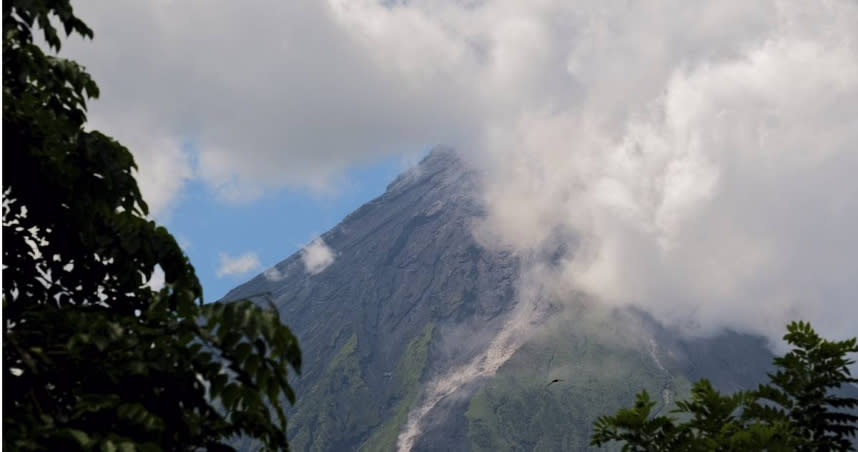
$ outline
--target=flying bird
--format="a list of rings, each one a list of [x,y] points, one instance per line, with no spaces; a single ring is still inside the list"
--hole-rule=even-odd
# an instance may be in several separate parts
[[[554,379],[547,384],[546,384],[545,388],[549,388],[547,387],[555,383],[561,382],[564,380],[560,379]]]

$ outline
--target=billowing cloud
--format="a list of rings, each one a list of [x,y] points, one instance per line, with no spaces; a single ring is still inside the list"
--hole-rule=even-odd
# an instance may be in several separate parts
[[[240,201],[258,196],[264,189],[288,186],[324,192],[337,189],[337,174],[354,163],[397,152],[418,151],[433,143],[453,141],[453,136],[464,134],[478,115],[466,113],[474,110],[461,100],[467,85],[455,89],[430,72],[406,74],[396,65],[380,61],[381,54],[369,55],[359,29],[347,26],[334,5],[312,0],[289,2],[254,2],[239,5],[232,2],[193,0],[176,5],[162,2],[118,3],[106,1],[80,2],[75,8],[96,32],[94,41],[72,40],[63,51],[86,65],[101,87],[102,97],[91,105],[91,124],[127,143],[137,157],[146,196],[156,208],[170,203],[187,177],[202,179],[223,200]],[[190,158],[181,152],[181,143],[193,149]],[[161,165],[166,160],[174,161],[175,166]]]
[[[320,273],[333,263],[335,259],[334,253],[321,238],[315,238],[300,251],[302,261],[304,265],[306,272],[312,275]]]
[[[788,318],[806,318],[830,335],[855,334],[851,319],[858,317],[858,282],[851,276],[858,245],[851,232],[858,229],[858,179],[851,174],[858,162],[858,5],[847,0],[704,1],[661,0],[633,3],[617,0],[378,1],[345,0],[250,3],[193,0],[181,4],[86,2],[77,7],[97,32],[93,44],[73,44],[68,51],[86,63],[103,87],[103,99],[92,107],[94,124],[135,145],[147,195],[167,206],[190,177],[205,181],[223,200],[248,199],[271,187],[296,186],[329,191],[341,169],[370,157],[443,143],[463,150],[484,175],[487,217],[477,230],[482,242],[536,256],[552,256],[535,275],[563,289],[581,288],[610,304],[635,304],[693,333],[728,326],[777,336]],[[574,251],[557,258],[556,244],[575,237]],[[191,154],[179,143],[193,143]],[[153,182],[166,177],[176,185]]]
[[[260,261],[256,253],[248,252],[234,257],[224,253],[219,253],[219,266],[217,270],[217,276],[220,278],[226,276],[239,276],[244,275],[257,269],[261,266]]]
[[[852,276],[858,244],[851,231],[858,227],[858,182],[848,174],[858,166],[858,50],[858,32],[847,23],[858,19],[855,3],[826,2],[826,8],[812,12],[799,3],[777,2],[768,10],[771,20],[756,15],[756,27],[736,27],[726,12],[699,17],[713,22],[700,29],[689,22],[658,31],[643,10],[613,11],[599,27],[640,35],[641,43],[624,48],[616,36],[598,35],[585,41],[590,57],[575,49],[574,78],[585,82],[586,97],[565,111],[524,111],[515,122],[488,135],[485,146],[490,158],[485,197],[491,215],[481,229],[484,239],[521,251],[546,254],[555,260],[538,275],[619,305],[635,304],[690,333],[706,334],[724,326],[779,337],[787,320],[807,319],[834,336],[854,336],[858,282]],[[611,54],[630,68],[623,78],[599,78]],[[578,237],[578,248],[558,261],[552,251],[565,233]],[[693,5],[676,5],[675,13],[681,14]],[[829,24],[824,35],[812,31]]]

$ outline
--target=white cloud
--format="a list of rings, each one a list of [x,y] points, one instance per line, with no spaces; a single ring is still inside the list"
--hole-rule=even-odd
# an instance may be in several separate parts
[[[462,93],[437,96],[437,91],[448,91],[449,86],[429,79],[406,80],[407,75],[369,54],[357,37],[363,31],[349,28],[340,21],[331,5],[313,0],[291,2],[251,3],[239,6],[229,1],[191,1],[176,5],[162,2],[120,3],[104,1],[82,2],[75,7],[96,33],[92,42],[71,41],[64,52],[84,62],[102,88],[102,97],[91,106],[93,125],[127,142],[139,161],[142,175],[159,183],[144,183],[145,195],[157,205],[160,199],[173,199],[178,192],[164,183],[177,183],[189,175],[205,182],[224,200],[239,201],[256,197],[265,189],[289,186],[328,191],[337,184],[334,176],[351,164],[390,153],[419,150],[466,131],[468,105],[455,101]],[[190,173],[183,170],[188,162],[168,144],[191,142],[195,150]],[[173,168],[160,164],[162,157],[176,160]],[[138,133],[147,138],[138,143],[133,139]],[[179,176],[161,171],[166,168],[180,172]],[[450,105],[458,102],[461,113]]]
[[[324,270],[335,261],[335,256],[333,252],[321,238],[316,238],[308,244],[300,251],[302,261],[305,267],[306,272],[312,275],[318,274]]]
[[[686,22],[659,29],[637,8],[609,12],[600,30],[623,30],[623,35],[639,36],[640,44],[623,48],[623,36],[606,35],[585,45],[596,50],[575,65],[577,79],[585,81],[586,97],[566,110],[526,111],[506,127],[497,127],[483,145],[489,156],[485,197],[490,215],[479,231],[486,243],[500,243],[518,251],[550,255],[559,232],[574,231],[580,240],[576,253],[546,267],[537,277],[561,283],[564,290],[583,289],[610,303],[640,305],[665,322],[682,326],[688,333],[705,334],[726,326],[779,338],[788,319],[807,319],[833,337],[853,336],[858,283],[853,276],[858,243],[852,231],[858,229],[858,181],[849,174],[858,166],[858,31],[848,24],[858,20],[858,6],[836,1],[817,11],[806,10],[802,3],[780,2],[771,5],[771,20],[752,15],[757,27],[738,27],[722,13],[704,17],[711,22],[702,31]],[[615,58],[629,68],[623,77],[600,76],[613,63],[605,58]],[[675,16],[700,5],[676,4]],[[720,29],[731,35],[707,35],[706,28]],[[724,8],[744,8],[725,2]],[[827,33],[813,32],[823,26]]]
[[[128,115],[113,112],[109,113],[98,108],[93,108],[89,114],[90,126],[99,130],[116,139],[130,150],[134,156],[138,169],[136,176],[140,189],[149,208],[151,216],[163,221],[168,218],[186,183],[194,177],[194,171],[191,161],[191,157],[182,147],[182,139],[176,134],[164,132],[165,125],[158,120],[152,120],[141,115]]]
[[[219,253],[219,266],[217,272],[219,278],[226,276],[237,276],[244,275],[257,269],[261,266],[259,259],[256,253],[248,252],[247,253],[233,257],[223,253]]]
[[[160,265],[156,265],[150,278],[147,284],[152,290],[156,291],[160,291],[164,287],[165,283],[165,275]]]
[[[856,208],[858,153],[858,4],[845,0],[704,1],[661,0],[633,3],[617,0],[502,0],[482,2],[414,0],[389,6],[374,0],[345,0],[251,3],[193,0],[177,5],[160,2],[84,2],[77,7],[96,32],[94,43],[72,45],[68,51],[86,63],[103,88],[103,99],[92,107],[94,123],[131,144],[140,163],[144,189],[155,205],[169,205],[189,177],[202,179],[224,199],[241,200],[284,185],[329,191],[341,169],[370,157],[443,143],[465,150],[487,178],[484,195],[489,215],[479,232],[485,243],[539,255],[572,231],[580,238],[577,254],[541,273],[564,287],[583,287],[609,303],[643,305],[665,321],[698,325],[700,332],[727,325],[778,336],[787,317],[806,317],[827,334],[853,334],[858,286],[849,273],[858,250]],[[178,143],[193,142],[198,151],[188,157]]]
[[[263,276],[268,280],[272,282],[276,282],[280,281],[286,277],[286,273],[280,271],[276,266],[268,269],[263,272]]]

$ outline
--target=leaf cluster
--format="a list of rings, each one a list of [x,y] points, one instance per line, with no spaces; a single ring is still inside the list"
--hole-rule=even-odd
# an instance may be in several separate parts
[[[858,383],[850,374],[849,366],[854,363],[847,355],[858,352],[858,345],[855,338],[842,341],[823,340],[806,322],[789,323],[784,338],[794,349],[773,361],[777,371],[769,375],[770,381],[754,390],[724,395],[715,390],[708,380],[702,379],[693,386],[689,400],[678,402],[674,412],[684,421],[679,421],[671,416],[653,416],[655,404],[645,390],[638,394],[634,406],[597,419],[591,439],[591,445],[600,446],[616,441],[621,443],[624,451],[733,451],[756,450],[783,451],[840,451],[853,450],[853,439],[858,433],[857,398],[841,396],[838,391],[843,385]]]
[[[87,100],[98,96],[98,87],[81,65],[58,56],[61,32],[91,38],[94,34],[74,13],[69,0],[18,0],[3,2],[3,258],[3,426],[3,447],[12,450],[229,450],[229,439],[242,434],[259,440],[269,449],[286,449],[286,421],[281,402],[295,399],[287,377],[300,369],[301,357],[297,341],[273,308],[267,310],[248,301],[231,304],[202,305],[202,290],[193,268],[170,232],[151,221],[134,176],[136,165],[128,149],[99,131],[85,130]],[[159,266],[165,274],[165,287],[154,291],[148,283]],[[36,42],[38,33],[49,49],[44,51]]]

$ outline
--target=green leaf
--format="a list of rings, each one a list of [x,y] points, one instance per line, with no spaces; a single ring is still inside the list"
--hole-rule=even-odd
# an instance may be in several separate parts
[[[74,429],[66,429],[65,431],[82,447],[86,448],[90,444],[91,440],[89,436],[84,432],[80,430]]]

